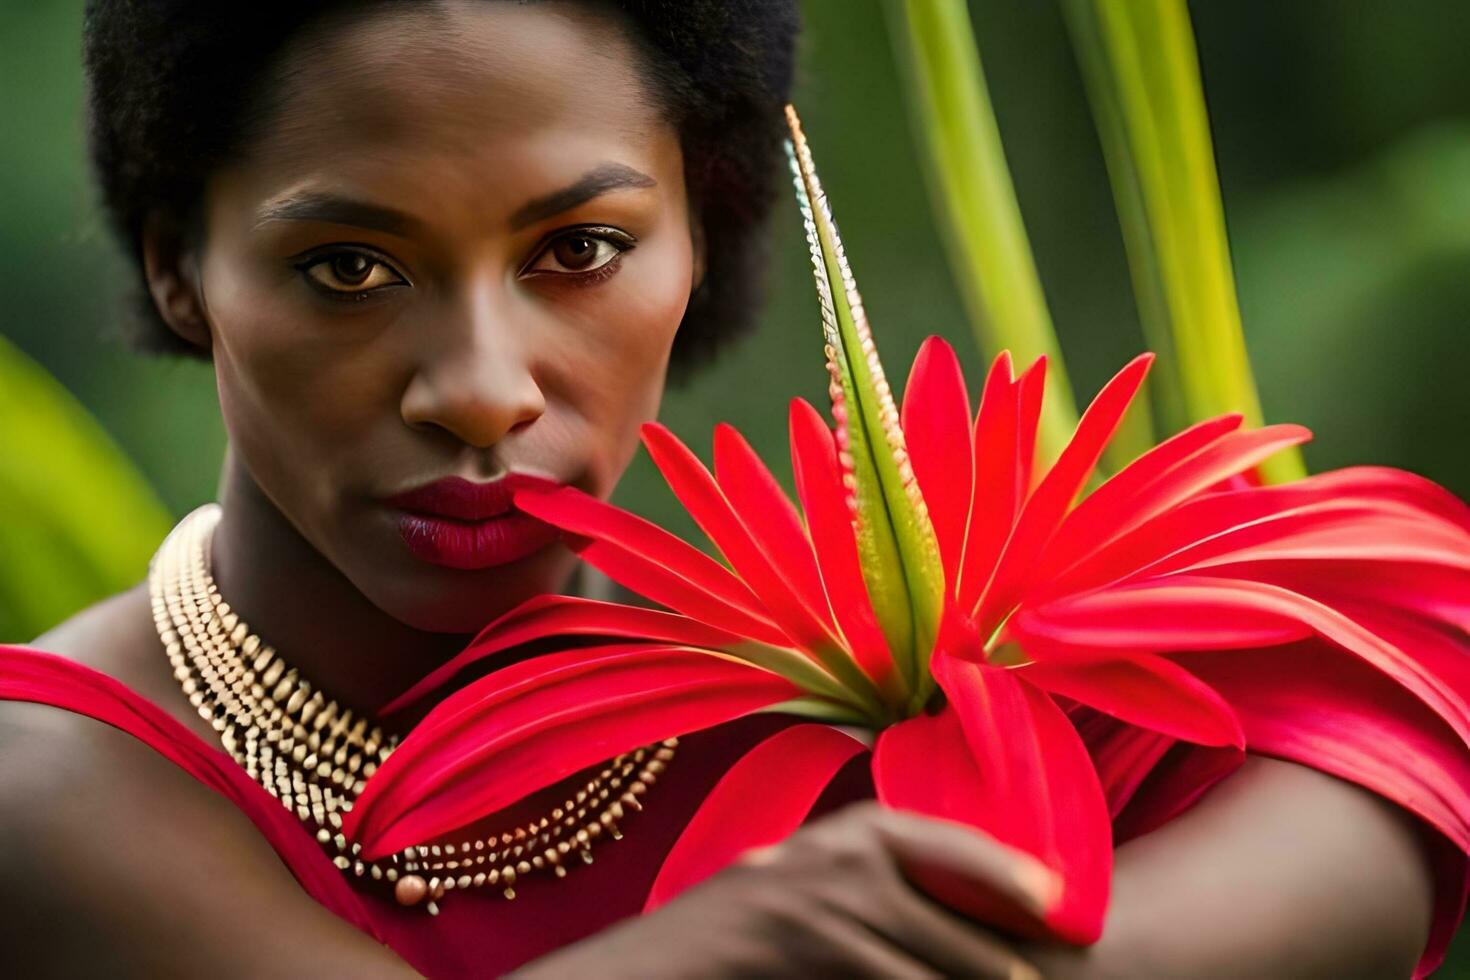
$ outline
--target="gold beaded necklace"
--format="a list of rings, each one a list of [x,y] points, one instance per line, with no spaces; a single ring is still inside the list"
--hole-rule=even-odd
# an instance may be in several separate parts
[[[518,878],[549,869],[561,878],[573,853],[592,864],[592,846],[604,835],[621,840],[619,824],[629,810],[642,810],[641,799],[673,758],[678,740],[670,739],[616,757],[550,813],[513,829],[458,842],[414,846],[374,862],[360,859],[360,845],[345,840],[341,822],[367,781],[394,749],[399,739],[338,705],[290,667],[244,623],[221,596],[210,572],[210,543],[222,511],[217,504],[207,504],[187,516],[161,545],[149,569],[154,621],[175,676],[192,705],[219,734],[224,748],[260,785],[311,828],[343,873],[391,884],[396,901],[409,906],[423,902],[432,915],[448,890],[496,886],[511,900]]]

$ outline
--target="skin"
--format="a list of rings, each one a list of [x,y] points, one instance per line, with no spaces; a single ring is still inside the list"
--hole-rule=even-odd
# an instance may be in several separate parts
[[[382,498],[451,473],[481,481],[515,470],[552,477],[606,497],[634,451],[638,424],[656,415],[673,337],[699,272],[698,228],[691,227],[677,136],[650,98],[617,25],[569,4],[522,5],[463,2],[334,21],[292,45],[280,111],[207,189],[201,242],[177,241],[160,219],[145,236],[146,272],[158,307],[174,330],[211,351],[232,448],[223,477],[214,571],[232,605],[299,668],[348,705],[369,712],[464,644],[465,634],[532,594],[565,589],[573,560],[560,546],[482,572],[449,571],[413,558],[388,519]],[[980,976],[1406,976],[1423,945],[1430,908],[1428,872],[1409,822],[1358,788],[1285,763],[1254,759],[1187,816],[1119,850],[1110,917],[1102,942],[1088,951],[1021,946],[945,910],[910,886],[903,869],[933,863],[1036,904],[1055,885],[1033,860],[970,831],[868,805],[846,807],[660,909],[525,967],[526,977],[727,975]],[[26,843],[0,852],[0,946],[32,976],[196,974],[202,948],[216,977],[300,974],[412,977],[409,967],[309,899],[239,811],[145,747],[93,721],[40,706],[6,703],[0,710],[0,838]],[[36,643],[111,673],[213,743],[168,673],[142,586],[87,611]],[[569,265],[611,246],[564,243],[590,224],[637,239],[598,276],[567,279]],[[409,214],[412,222],[364,228],[363,212],[320,214],[325,193]],[[548,214],[527,210],[600,172],[599,194]],[[380,289],[364,301],[329,299],[319,288],[352,286],[343,275]],[[316,260],[345,244],[381,260]]]

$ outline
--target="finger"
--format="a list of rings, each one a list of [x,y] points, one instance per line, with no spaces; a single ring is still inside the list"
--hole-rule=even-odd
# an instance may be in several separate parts
[[[970,977],[988,980],[1040,980],[1041,973],[1008,943],[979,924],[955,915],[899,880],[894,886],[906,892],[887,903],[888,911],[882,930],[891,940],[946,977]]]
[[[952,913],[914,889],[903,877],[893,848],[879,826],[890,818],[875,804],[854,806],[811,826],[784,844],[750,850],[738,864],[749,871],[773,870],[779,878],[767,879],[764,887],[783,887],[805,896],[799,918],[805,931],[831,938],[841,931],[865,973],[876,966],[878,976],[892,976],[906,956],[911,962],[908,974],[985,978],[989,980],[1029,980],[1040,976],[1015,950],[988,929]],[[834,937],[818,948],[830,950]],[[843,976],[857,966],[844,965]],[[814,963],[813,968],[832,966],[825,963]]]
[[[875,806],[870,817],[874,829],[901,867],[936,867],[974,882],[1040,917],[1044,917],[1062,894],[1062,882],[1057,874],[1033,856],[1003,843],[975,828],[950,821]]]
[[[848,821],[837,820],[837,828],[847,838],[859,837],[874,842],[883,853],[873,854],[879,861],[868,866],[863,887],[854,888],[849,881],[838,881],[829,876],[819,892],[827,904],[840,907],[944,976],[1006,979],[1039,978],[1040,973],[1007,942],[986,927],[956,914],[916,890],[902,875],[901,858],[914,849],[891,844],[896,833],[906,843],[914,832],[930,831],[930,820],[899,812],[862,813],[860,808]],[[982,836],[981,845],[997,844],[1004,859],[1018,853],[1023,863],[1035,860]],[[944,825],[941,832],[958,831],[972,837],[967,828]],[[994,888],[987,877],[982,887]]]
[[[802,973],[815,976],[838,976],[868,980],[938,980],[947,974],[929,965],[908,949],[861,919],[850,916],[841,910],[829,908],[816,912],[805,920],[807,934],[797,941],[803,945]]]

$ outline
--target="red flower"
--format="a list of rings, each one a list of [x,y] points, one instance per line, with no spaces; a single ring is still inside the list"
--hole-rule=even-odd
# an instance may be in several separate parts
[[[716,429],[713,474],[663,426],[645,426],[644,443],[673,490],[729,566],[637,517],[575,490],[518,493],[516,506],[562,529],[582,558],[669,612],[559,596],[534,599],[492,624],[467,650],[387,707],[418,699],[470,663],[539,637],[589,635],[605,642],[512,664],[468,685],[439,703],[368,783],[346,823],[370,857],[435,838],[621,751],[760,711],[780,710],[811,719],[774,735],[742,758],[714,789],[666,860],[649,900],[653,906],[725,865],[747,848],[780,840],[799,825],[836,771],[868,746],[832,723],[871,730],[873,782],[883,803],[973,825],[1035,856],[1060,875],[1059,898],[1042,918],[928,875],[923,884],[953,906],[1017,931],[1089,943],[1100,933],[1111,868],[1112,824],[1147,771],[1176,740],[1224,749],[1226,764],[1187,773],[1196,795],[1247,747],[1306,762],[1372,787],[1424,817],[1463,851],[1470,847],[1470,709],[1470,509],[1441,489],[1406,472],[1352,469],[1267,488],[1238,479],[1275,451],[1310,437],[1297,425],[1244,431],[1234,415],[1200,423],[1151,450],[1076,503],[1150,365],[1140,356],[1103,388],[1054,465],[1037,467],[1034,449],[1045,365],[1015,378],[1007,355],[993,364],[973,419],[959,363],[947,343],[932,337],[918,353],[899,413],[892,403],[815,176],[803,159],[809,226],[826,318],[836,434],[804,400],[790,403],[790,440],[799,511],[744,439],[728,425]],[[1122,734],[1091,754],[1077,727],[1111,717]],[[1140,830],[1173,814],[1188,793],[1134,818]]]
[[[746,442],[729,426],[716,431],[714,476],[664,428],[648,425],[644,441],[676,493],[734,570],[632,515],[573,490],[518,495],[517,506],[567,531],[585,560],[674,613],[561,597],[534,599],[489,627],[466,651],[398,701],[415,699],[473,661],[538,637],[591,633],[613,642],[530,660],[490,674],[440,704],[371,781],[350,821],[371,853],[384,853],[453,829],[576,771],[634,746],[773,708],[880,730],[871,763],[880,800],[971,824],[1032,853],[1061,873],[1066,888],[1045,924],[1060,937],[1095,939],[1105,905],[1111,848],[1107,805],[1086,749],[1052,694],[1175,739],[1215,746],[1245,745],[1239,721],[1213,680],[1257,713],[1294,694],[1278,686],[1323,663],[1296,650],[1357,658],[1451,725],[1462,739],[1470,735],[1465,697],[1440,676],[1464,678],[1470,516],[1453,496],[1407,473],[1367,468],[1322,475],[1278,488],[1212,489],[1308,434],[1294,425],[1242,432],[1234,416],[1202,423],[1156,447],[1071,508],[1148,366],[1140,357],[1103,389],[1058,462],[1033,482],[1030,450],[1041,386],[1040,370],[1014,380],[1004,355],[990,372],[973,430],[957,360],[947,344],[932,338],[921,351],[906,391],[902,428],[946,570],[946,618],[920,690],[944,692],[937,713],[914,710],[864,586],[836,442],[809,403],[791,403],[792,451],[804,521]],[[662,871],[651,900],[658,902],[755,845],[779,840],[797,826],[834,772],[865,746],[824,724],[787,728],[741,760],[705,803]],[[1266,693],[1250,689],[1261,658],[1207,657],[1204,672],[1192,672],[1189,651],[1259,649],[1271,654]],[[1020,929],[1019,911],[989,906],[973,896],[944,896]],[[1466,785],[1438,785],[1447,826]]]

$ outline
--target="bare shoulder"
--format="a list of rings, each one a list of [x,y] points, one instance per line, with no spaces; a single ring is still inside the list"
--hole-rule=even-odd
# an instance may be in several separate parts
[[[112,639],[114,631],[123,628],[134,634],[139,633],[139,626],[145,626],[150,622],[148,593],[146,583],[139,583],[133,587],[87,607],[35,639],[30,645],[36,648],[79,658],[86,656],[91,649]]]
[[[199,968],[199,949],[210,949],[210,972],[222,976],[262,975],[282,968],[286,957],[319,965],[355,964],[362,976],[412,976],[399,960],[309,899],[242,811],[136,738],[88,717],[46,705],[0,701],[0,883],[0,949],[29,976],[173,976]],[[30,644],[106,672],[184,721],[190,715],[153,634],[147,592],[134,589],[89,609]],[[283,936],[282,945],[259,943],[261,935]],[[213,733],[194,715],[191,728]]]
[[[215,733],[192,710],[175,681],[154,627],[147,584],[143,583],[87,608],[30,642],[32,648],[55,654],[108,675],[176,719],[210,743]],[[30,735],[37,751],[47,745],[70,754],[80,754],[84,748],[95,754],[132,739],[122,733],[66,711],[0,702],[0,725],[9,725],[17,737]]]
[[[18,822],[48,809],[46,802],[63,797],[78,780],[105,781],[118,774],[130,776],[139,757],[128,743],[136,741],[122,732],[78,714],[46,705],[0,701],[0,819],[9,830]],[[35,649],[55,653],[111,676],[160,706],[170,707],[156,673],[170,679],[160,653],[164,668],[148,662],[158,640],[152,636],[147,592],[142,586],[112,597],[85,610],[28,644]],[[143,765],[145,779],[154,767]],[[31,801],[22,808],[17,801]]]
[[[71,969],[86,972],[100,963],[72,958],[100,952],[127,927],[128,903],[116,899],[148,881],[151,854],[161,841],[192,837],[202,815],[217,834],[242,820],[209,790],[133,736],[80,714],[41,703],[0,702],[0,838],[8,843],[0,852],[0,945],[26,959],[26,950],[47,955],[26,964],[41,975]],[[158,703],[146,667],[147,593],[132,590],[91,607],[29,644],[34,648],[63,656],[112,676]],[[97,934],[97,943],[80,949],[67,942],[67,923],[82,923]],[[123,966],[120,957],[108,965]]]
[[[11,831],[19,823],[43,814],[42,827],[50,838],[64,832],[68,821],[51,819],[50,804],[70,799],[79,785],[107,787],[116,782],[162,793],[172,784],[186,789],[194,781],[128,734],[79,714],[47,705],[0,701],[0,828]],[[91,606],[33,641],[30,647],[65,657],[110,676],[185,723],[198,735],[209,731],[196,716],[190,717],[187,704],[174,682],[152,627],[149,597],[143,585]],[[196,783],[190,792],[208,792]]]

